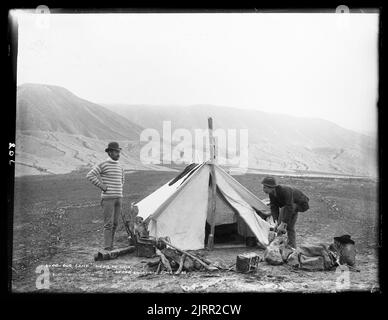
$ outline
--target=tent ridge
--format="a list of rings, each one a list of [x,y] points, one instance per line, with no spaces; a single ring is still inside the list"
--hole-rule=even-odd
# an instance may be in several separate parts
[[[191,178],[184,181],[178,186],[178,189],[163,202],[160,205],[155,211],[155,212],[148,217],[146,218],[145,222],[146,222],[152,219],[153,220],[159,216],[159,215],[165,207],[173,201],[184,188],[187,184],[199,171],[204,165],[204,163],[195,168],[192,170],[196,170],[191,174]],[[184,176],[181,178],[183,179],[186,177]],[[190,175],[190,172],[186,173]]]

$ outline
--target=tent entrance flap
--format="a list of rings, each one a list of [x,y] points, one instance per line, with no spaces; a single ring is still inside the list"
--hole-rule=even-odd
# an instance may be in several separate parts
[[[246,237],[256,237],[249,228],[245,221],[240,217],[238,212],[227,200],[217,186],[216,199],[216,206],[214,242],[216,244],[223,244],[232,245],[245,244]],[[208,215],[205,227],[205,245],[207,242],[208,236],[210,232],[210,218]],[[210,203],[210,199],[211,191],[209,187],[209,205]]]
[[[239,234],[238,227],[237,223],[230,224],[224,224],[215,226],[214,238],[214,244],[216,245],[220,244],[224,245],[245,245],[246,239],[243,235]],[[210,230],[210,224],[206,222],[205,231],[205,239],[204,243],[206,246]]]
[[[217,182],[217,186],[220,191],[226,200],[238,213],[238,217],[242,219],[246,224],[246,230],[247,234],[252,233],[257,239],[260,244],[266,246],[269,244],[268,236],[269,234],[270,224],[259,216],[256,211],[250,203],[251,201],[245,197],[243,190],[237,188],[237,183],[231,179],[229,179],[230,177],[225,176],[221,170],[216,170]]]

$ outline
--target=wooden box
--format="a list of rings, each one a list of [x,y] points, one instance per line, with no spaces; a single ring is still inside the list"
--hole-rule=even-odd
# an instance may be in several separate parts
[[[244,273],[256,269],[258,264],[261,260],[260,256],[256,253],[252,252],[248,253],[245,253],[237,256],[236,263],[236,271]]]

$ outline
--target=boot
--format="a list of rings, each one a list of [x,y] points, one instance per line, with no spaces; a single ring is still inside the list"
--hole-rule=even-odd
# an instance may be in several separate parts
[[[112,236],[112,230],[110,229],[104,229],[104,250],[109,250],[109,251],[113,249]]]
[[[112,228],[111,235],[111,246],[113,250],[114,244],[114,240],[115,236],[116,228]]]

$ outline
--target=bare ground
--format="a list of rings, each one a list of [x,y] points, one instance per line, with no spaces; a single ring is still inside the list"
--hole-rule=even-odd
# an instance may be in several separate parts
[[[12,268],[12,289],[16,292],[37,292],[36,282],[38,275],[36,271],[38,266],[47,265],[50,272],[50,287],[42,291],[57,292],[266,292],[290,291],[305,292],[329,292],[345,290],[378,291],[378,226],[377,183],[371,180],[330,178],[305,178],[285,177],[279,178],[281,183],[295,186],[306,192],[311,200],[311,210],[300,214],[297,223],[298,244],[319,242],[331,243],[333,236],[349,233],[356,242],[358,272],[349,272],[350,287],[339,284],[339,274],[334,271],[317,272],[297,271],[286,266],[270,266],[263,262],[255,273],[241,274],[234,271],[198,272],[184,273],[180,275],[156,274],[149,271],[145,264],[153,259],[136,257],[133,253],[111,261],[95,262],[92,255],[102,246],[102,217],[98,190],[86,181],[84,172],[63,175],[35,176],[21,177],[15,179],[13,261]],[[130,202],[140,199],[171,179],[177,173],[142,171],[127,173],[124,194],[124,210],[128,210]],[[226,266],[233,265],[238,254],[253,251],[263,254],[262,250],[255,248],[236,248],[232,249],[217,249],[211,252],[204,250],[205,256]],[[248,174],[235,177],[261,198],[265,198],[260,185],[262,175]],[[118,247],[127,245],[125,231],[120,227],[117,238]]]

